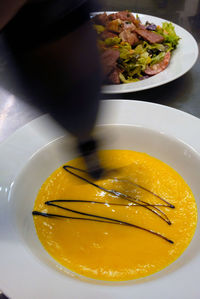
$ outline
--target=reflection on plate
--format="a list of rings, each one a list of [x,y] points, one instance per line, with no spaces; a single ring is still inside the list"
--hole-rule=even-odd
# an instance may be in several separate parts
[[[61,267],[45,252],[37,238],[31,214],[37,192],[42,183],[54,170],[67,161],[74,158],[75,154],[70,150],[72,146],[72,140],[46,116],[37,119],[18,131],[0,146],[0,166],[1,172],[0,199],[0,244],[1,248],[0,265],[0,288],[9,296],[14,299],[23,298],[54,299],[59,293],[59,298],[70,298],[106,299],[159,298],[161,293],[163,299],[190,298],[199,299],[199,291],[198,287],[200,272],[200,243],[199,238],[200,228],[198,224],[192,242],[181,257],[167,268],[150,277],[135,281],[117,283],[101,282],[89,279],[84,279]],[[97,123],[101,125],[97,129],[98,133],[106,135],[103,146],[106,150],[110,148],[130,149],[147,153],[165,162],[179,172],[184,179],[191,188],[197,201],[198,213],[200,208],[198,199],[200,192],[199,178],[200,166],[200,143],[197,137],[200,133],[200,120],[192,116],[177,110],[163,106],[144,102],[117,100],[102,102],[102,112]],[[183,130],[186,126],[188,130]]]
[[[169,66],[162,72],[156,75],[144,80],[136,82],[124,84],[114,85],[106,85],[102,87],[102,92],[108,94],[114,93],[113,94],[133,92],[144,90],[159,86],[165,84],[174,80],[180,77],[190,70],[196,62],[198,55],[198,47],[197,43],[191,34],[183,28],[178,25],[173,24],[175,28],[176,34],[181,37],[178,47],[173,53]],[[162,25],[162,22],[169,22],[169,21],[156,17],[142,14],[138,14],[139,17],[142,23],[148,21],[157,25]],[[114,12],[106,12],[109,14]],[[135,16],[137,13],[134,12]],[[94,13],[94,15],[98,13]]]

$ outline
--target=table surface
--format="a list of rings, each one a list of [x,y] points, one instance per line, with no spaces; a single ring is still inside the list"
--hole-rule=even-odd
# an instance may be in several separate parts
[[[178,0],[174,1],[170,0],[107,0],[101,0],[102,10],[107,11],[117,11],[127,9],[136,12],[155,16],[169,20],[181,26],[187,30],[193,35],[197,42],[200,46],[200,0]],[[165,105],[176,108],[189,113],[200,118],[200,107],[199,103],[200,85],[200,58],[198,58],[197,62],[193,68],[186,74],[180,78],[172,82],[162,86],[143,91],[125,94],[115,95],[102,95],[102,99],[124,99],[148,101]],[[42,112],[33,107],[30,101],[25,102],[16,97],[1,87],[1,71],[4,63],[1,59],[2,44],[0,40],[0,142],[4,140],[14,132],[14,131],[42,114]]]

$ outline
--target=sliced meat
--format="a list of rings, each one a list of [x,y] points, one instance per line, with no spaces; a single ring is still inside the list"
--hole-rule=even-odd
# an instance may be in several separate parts
[[[127,30],[134,31],[136,28],[136,26],[131,22],[124,21],[123,24],[123,28],[124,30],[129,29]]]
[[[109,74],[108,79],[108,83],[116,84],[120,84],[120,80],[119,76],[120,70],[117,68],[116,68]]]
[[[122,21],[120,19],[116,19],[116,20],[111,21],[107,23],[106,27],[108,31],[116,32],[117,33],[121,33],[119,32],[123,31],[123,25],[124,25]]]
[[[127,29],[130,31],[134,31],[136,28],[136,26],[131,22],[123,21],[119,19],[117,19],[112,21],[111,21],[107,23],[106,27],[107,31],[109,31],[114,32],[119,34],[121,32]]]
[[[159,43],[163,41],[164,39],[165,38],[161,35],[150,31],[145,29],[137,29],[139,28],[135,29],[135,32],[144,39],[151,43]]]
[[[145,25],[144,25],[140,23],[136,26],[140,29],[146,29]]]
[[[119,18],[118,15],[118,13],[111,13],[113,14],[109,14],[108,17],[109,21],[115,20]]]
[[[158,63],[146,68],[145,73],[145,74],[150,75],[150,76],[155,75],[161,72],[165,69],[166,69],[170,61],[171,54],[169,53],[171,52],[167,52],[164,57],[162,61],[159,63]]]
[[[120,20],[125,21],[129,21],[134,23],[135,25],[137,22],[135,18],[132,13],[131,13],[128,11],[122,11],[120,12],[108,15],[109,20],[114,20],[119,18]]]
[[[108,16],[105,12],[103,14],[99,14],[93,17],[92,19],[95,24],[100,25],[106,26],[107,22],[109,21]]]
[[[114,32],[111,32],[106,30],[100,34],[100,39],[102,40],[106,40],[104,39],[116,37],[119,35],[112,33]]]
[[[122,12],[118,12],[118,18],[119,18],[123,21],[129,21],[135,23],[136,21],[136,20],[133,14],[128,11],[120,11]]]
[[[107,76],[110,72],[116,68],[117,60],[118,59],[120,54],[118,50],[108,49],[104,51],[101,56],[102,65],[104,70],[105,75]]]
[[[133,45],[139,42],[139,40],[136,33],[134,32],[129,31],[131,30],[126,30],[122,31],[119,35],[119,37],[123,40],[121,41],[127,42],[131,45]]]

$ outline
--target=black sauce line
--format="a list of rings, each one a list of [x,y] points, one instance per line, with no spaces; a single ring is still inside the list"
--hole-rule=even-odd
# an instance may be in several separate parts
[[[175,206],[170,203],[166,200],[161,197],[153,192],[138,184],[136,184],[136,183],[125,179],[121,179],[115,178],[116,180],[121,181],[127,182],[131,184],[136,186],[136,187],[140,188],[149,193],[158,198],[167,204],[168,205],[163,205],[170,208],[175,208]]]
[[[133,198],[127,195],[117,191],[110,189],[112,190],[106,189],[96,184],[87,179],[82,177],[79,175],[74,173],[68,169],[68,168],[82,172],[88,174],[87,171],[72,166],[66,165],[64,165],[63,168],[66,171],[76,177],[100,189],[101,190],[114,195],[118,197],[121,197],[131,202],[135,202],[134,201],[145,203],[146,204],[138,204],[141,206],[147,209],[155,214],[168,224],[171,225],[171,222],[165,213],[158,208],[154,206],[151,206],[155,209],[154,210],[145,205],[149,203],[142,201],[138,199]],[[160,212],[162,215],[161,215],[157,212]],[[163,214],[164,217],[162,217]],[[155,211],[156,210],[158,211]]]
[[[119,222],[119,220],[117,220],[110,218],[102,216],[86,213],[71,209],[64,207],[61,206],[54,203],[51,202],[53,201],[46,201],[45,204],[47,205],[56,207],[70,212],[76,213],[81,215],[93,217],[97,218],[104,219],[112,221],[116,221]],[[125,223],[127,222],[120,221],[120,222]]]
[[[126,179],[124,179],[114,178],[114,179],[122,181],[126,181],[131,184],[135,185],[135,186],[144,190],[147,192],[151,193],[154,196],[158,198],[167,204],[168,205],[163,205],[161,206],[171,207],[169,208],[174,208],[176,207],[169,202],[155,193],[148,189],[134,182],[130,181]],[[66,170],[65,167],[66,167],[83,172],[87,174],[89,173],[85,170],[74,167],[69,165],[66,165],[62,167]],[[120,168],[113,170],[111,170],[104,173],[110,174],[109,173],[115,172],[121,169],[124,169],[124,167],[120,167]]]
[[[141,204],[138,203],[138,205],[143,207],[154,213],[170,225],[171,225],[171,222],[168,217],[163,211],[156,207],[157,206],[153,204],[151,205],[152,209],[148,208],[149,204],[146,202],[130,196],[122,193],[118,191],[113,190],[109,190],[112,191],[117,195],[115,196],[121,197],[129,201],[134,203],[135,201],[138,202],[143,203]],[[163,216],[163,217],[158,213],[159,211]],[[166,206],[164,207],[168,207],[170,206]]]
[[[48,201],[48,203],[57,202],[80,202],[101,204],[107,205],[106,204],[118,206],[124,206],[128,207],[133,206],[140,206],[142,205],[137,203],[131,202],[134,204],[128,205],[123,204],[111,203],[102,202],[94,201],[78,200],[66,200],[56,199],[58,200],[54,200]],[[147,204],[144,206],[148,206],[146,205],[150,206],[155,207],[155,205]],[[168,224],[171,224],[170,220]]]
[[[46,213],[37,211],[33,211],[32,214],[32,215],[37,216],[42,216],[51,218],[52,217],[71,219],[74,220],[72,219],[79,220],[85,220],[98,222],[102,222],[114,224],[118,224],[117,222],[113,221],[109,221],[97,219],[85,218],[75,217],[62,215],[56,214]]]
[[[138,202],[142,202],[144,204],[138,204],[141,206],[154,213],[169,225],[171,225],[171,222],[165,213],[158,208],[154,206],[151,207],[155,209],[150,209],[147,205],[148,203],[135,198],[129,196],[118,191],[112,190],[113,189],[109,190],[104,188],[94,183],[87,179],[82,177],[77,174],[74,173],[68,169],[66,168],[72,168],[70,169],[78,170],[87,174],[88,174],[87,171],[71,166],[66,165],[62,167],[66,170],[66,171],[84,181],[108,193],[113,194],[118,197],[121,197],[131,202],[135,202],[134,201]],[[159,214],[159,212],[162,214],[162,215]],[[164,217],[162,217],[163,214]]]
[[[118,180],[123,180],[128,182],[150,193],[161,200],[167,204],[168,205],[160,205],[164,207],[175,208],[175,206],[173,205],[165,199],[148,189],[147,189],[144,187],[134,182],[130,181],[126,179],[122,179],[114,178]],[[118,172],[123,169],[127,167],[123,166],[118,168],[105,171],[105,174],[110,174]]]
[[[132,202],[134,203],[128,204],[120,204],[116,203],[102,202],[91,200],[92,201],[88,200],[83,200],[67,199],[55,199],[57,200],[52,200],[47,202],[67,202],[71,203],[69,202],[80,203],[89,203],[96,204],[109,205],[120,206],[131,207],[136,206],[140,206],[140,204],[136,203]],[[150,204],[146,204],[149,206],[159,206],[164,207],[162,206],[166,207],[166,205],[158,204],[159,205],[155,204],[157,205]]]
[[[150,233],[165,240],[166,241],[172,244],[174,244],[174,242],[161,234],[156,232],[152,230],[149,230],[145,228],[139,226],[126,222],[115,219],[104,217],[102,216],[92,215],[90,216],[102,218],[106,220],[93,219],[87,218],[85,218],[73,217],[61,215],[46,213],[41,212],[37,211],[33,211],[32,214],[33,216],[37,216],[50,217],[70,219],[79,220],[93,221],[98,222],[102,222],[111,224],[115,224],[128,226],[136,228]],[[81,214],[83,214],[80,212],[75,212]],[[91,215],[89,214],[84,214],[87,215]],[[109,220],[111,221],[108,221]]]
[[[96,218],[104,219],[112,221],[116,221],[118,222],[120,221],[110,218],[106,217],[93,214],[81,212],[76,210],[71,209],[64,207],[61,206],[51,202],[52,201],[46,201],[45,204],[47,205],[56,207],[70,212],[78,214],[85,216],[95,217]],[[122,222],[121,220],[120,222]]]
[[[57,207],[71,212],[73,212],[76,210],[70,210],[72,209],[66,208],[52,203],[55,202],[63,202],[63,200],[53,200],[51,201],[46,201],[45,204]],[[87,214],[80,212],[80,214],[90,216],[91,216],[93,215]],[[94,217],[99,217],[95,215],[94,215]],[[97,202],[95,203],[99,203],[101,202]],[[117,205],[119,204],[115,204],[113,205]],[[67,200],[64,201],[67,202]],[[127,206],[129,205],[124,205]]]

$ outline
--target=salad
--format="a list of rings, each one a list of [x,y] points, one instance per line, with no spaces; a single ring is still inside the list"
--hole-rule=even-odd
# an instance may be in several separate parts
[[[161,72],[168,66],[170,61],[172,52],[176,49],[180,39],[180,37],[176,35],[173,24],[168,22],[163,22],[162,26],[147,22],[143,25],[138,16],[134,16],[130,11],[123,11],[107,15],[106,13],[99,14],[92,18],[94,27],[98,35],[98,46],[100,50],[102,63],[106,79],[105,78],[105,83],[117,84],[134,82],[148,78]]]

